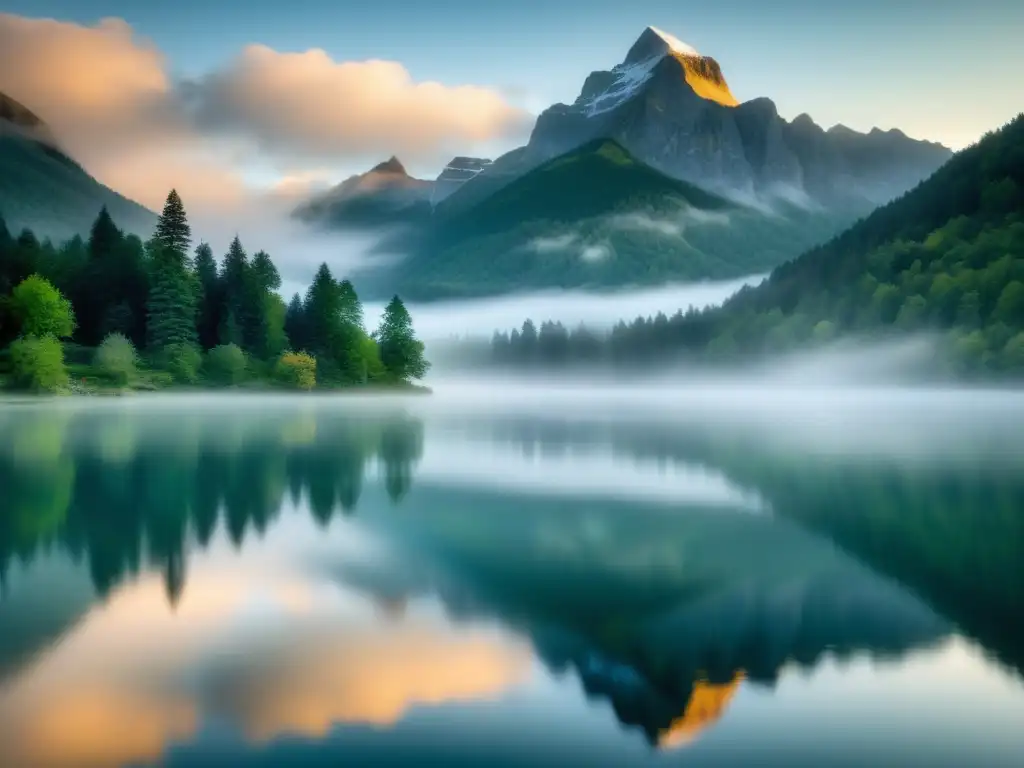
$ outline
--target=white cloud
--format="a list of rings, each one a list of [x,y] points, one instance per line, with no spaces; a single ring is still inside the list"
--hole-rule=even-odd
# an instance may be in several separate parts
[[[527,245],[528,249],[532,250],[537,253],[551,253],[565,250],[571,247],[579,240],[579,236],[573,232],[569,232],[562,235],[558,235],[549,237],[538,237],[531,240]]]
[[[186,86],[187,101],[203,128],[244,135],[253,139],[261,149],[303,157],[328,158],[394,154],[411,159],[444,155],[475,144],[524,135],[531,121],[524,111],[511,105],[497,90],[471,85],[448,86],[435,82],[416,82],[400,62],[376,60],[355,62],[335,61],[323,50],[314,49],[299,53],[281,53],[261,45],[250,45],[224,69]]]
[[[592,263],[603,261],[611,257],[613,251],[609,243],[597,243],[584,246],[580,252],[580,257],[583,261]]]
[[[247,46],[228,66],[197,81],[176,84],[170,76],[163,54],[120,19],[105,19],[92,26],[0,13],[0,89],[38,114],[51,127],[62,147],[102,182],[151,207],[159,207],[170,187],[177,188],[186,204],[207,211],[237,211],[255,193],[245,181],[246,167],[270,161],[282,174],[275,194],[292,195],[314,187],[326,177],[325,167],[339,161],[370,161],[368,156],[398,154],[413,160],[463,150],[523,132],[529,122],[525,112],[510,105],[498,91],[478,86],[416,82],[397,61],[337,62],[320,50],[283,54],[261,45]]]

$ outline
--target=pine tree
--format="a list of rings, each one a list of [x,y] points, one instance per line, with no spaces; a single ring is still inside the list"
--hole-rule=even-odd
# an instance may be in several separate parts
[[[98,346],[104,334],[107,316],[119,301],[120,276],[118,272],[118,262],[123,244],[123,234],[117,227],[104,205],[92,226],[88,243],[88,259],[83,274],[76,282],[76,290],[70,293],[75,306],[79,324],[75,337],[83,344],[89,346]]]
[[[147,323],[148,345],[151,349],[158,350],[173,344],[194,344],[196,340],[195,318],[196,313],[194,277],[190,273],[178,252],[168,250],[155,238],[149,245],[150,277],[151,284],[147,305]]]
[[[280,276],[269,255],[264,251],[259,251],[253,256],[246,285],[244,314],[246,321],[245,335],[247,348],[252,352],[265,358],[272,356],[280,351],[284,319],[284,306],[275,292],[281,285]]]
[[[285,330],[290,348],[297,351],[307,349],[309,339],[302,297],[297,292],[292,298],[287,308],[285,319]]]
[[[105,205],[99,213],[91,228],[88,246],[90,257],[97,260],[102,260],[111,256],[120,244],[123,238],[123,234],[111,217]]]
[[[220,344],[233,343],[248,349],[247,331],[251,324],[248,320],[247,313],[251,305],[249,294],[251,290],[251,269],[247,255],[237,234],[223,260],[221,271],[221,313]]]
[[[281,279],[278,270],[267,253],[261,250],[254,255],[252,261],[252,270],[256,278],[257,283],[263,291],[277,291],[281,286]]]
[[[363,325],[363,308],[351,282],[347,279],[338,283],[339,309],[339,333],[332,350],[333,357],[343,381],[347,383],[367,383],[369,372],[365,354],[364,343],[368,338]]]
[[[340,309],[343,321],[361,328],[363,325],[363,311],[361,303],[351,282],[347,278],[339,284],[339,291],[341,300]]]
[[[191,242],[191,231],[182,202],[176,190],[172,189],[166,199],[164,207],[155,229],[155,237],[166,250],[174,252],[186,258]]]
[[[212,250],[208,244],[204,242],[195,249],[194,266],[199,292],[197,299],[198,311],[197,326],[199,343],[207,350],[219,344],[218,334],[220,318],[221,288],[215,259]]]
[[[176,191],[172,190],[168,196],[162,213],[157,223],[154,236],[149,245],[150,287],[147,303],[147,333],[149,346],[158,349],[173,344],[194,344],[196,340],[196,296],[198,292],[195,276],[189,268],[188,248],[191,241],[191,232],[183,205]]]
[[[137,235],[129,235],[124,238],[121,250],[121,286],[119,295],[131,310],[132,326],[129,336],[137,348],[143,348],[146,343],[147,310],[149,289],[149,271],[146,264],[146,247]]]
[[[308,342],[311,351],[318,357],[329,357],[333,344],[339,335],[341,298],[339,287],[333,277],[327,264],[323,263],[319,268],[307,292],[304,305],[304,314],[307,326]]]
[[[410,315],[397,294],[387,305],[379,328],[376,333],[382,363],[390,375],[400,381],[422,378],[430,367],[424,356],[424,344],[415,337]]]

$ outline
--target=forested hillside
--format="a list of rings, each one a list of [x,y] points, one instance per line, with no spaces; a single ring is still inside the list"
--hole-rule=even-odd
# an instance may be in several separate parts
[[[942,332],[948,342],[946,363],[956,372],[1024,374],[1024,114],[956,156],[929,179],[831,241],[776,269],[762,285],[744,289],[720,308],[622,322],[607,338],[582,330],[573,333],[552,323],[494,337],[494,355],[501,362],[516,363],[545,360],[549,362],[662,360],[683,353],[707,359],[731,360],[824,343],[842,336],[880,336],[927,331]]]
[[[464,296],[486,296],[530,289],[584,287],[619,288],[636,285],[654,285],[676,280],[723,279],[763,273],[824,239],[853,220],[853,214],[836,214],[778,202],[778,210],[768,211],[725,199],[692,184],[670,177],[638,160],[613,139],[598,139],[546,162],[469,207],[455,205],[457,194],[437,207],[430,224],[393,249],[411,254],[392,268],[363,276],[357,281],[374,293],[390,293],[396,286],[402,294],[424,300]]]

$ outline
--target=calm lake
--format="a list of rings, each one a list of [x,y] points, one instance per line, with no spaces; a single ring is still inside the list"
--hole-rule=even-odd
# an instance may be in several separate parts
[[[432,397],[168,396],[0,402],[0,766],[13,768],[149,766],[632,766],[1024,766],[1024,396],[1011,393],[709,386],[685,388],[441,386]]]

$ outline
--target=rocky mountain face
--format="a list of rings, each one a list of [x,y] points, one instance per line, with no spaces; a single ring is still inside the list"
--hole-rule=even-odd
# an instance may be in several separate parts
[[[492,161],[488,159],[459,156],[452,159],[437,178],[434,183],[431,198],[431,204],[436,205],[491,165]]]
[[[148,239],[156,222],[156,215],[142,206],[122,196],[99,182],[62,149],[56,137],[44,120],[14,98],[0,92],[0,213],[10,231],[16,233],[28,227],[40,238],[48,237],[58,242],[76,235],[87,236],[96,217],[105,205],[118,227]]]
[[[527,147],[496,161],[493,167],[478,176],[481,183],[490,176],[511,178],[596,137],[618,139],[635,157],[670,175],[738,199],[769,200],[775,198],[832,208],[852,204],[867,209],[889,201],[931,174],[953,154],[940,144],[911,139],[899,131],[860,133],[841,126],[825,131],[805,114],[790,122],[782,118],[770,98],[759,98],[741,104],[735,99],[718,63],[657,28],[649,27],[639,36],[623,62],[609,71],[596,71],[587,78],[574,104],[555,104],[539,116]],[[464,189],[468,195],[479,184],[476,179]]]
[[[293,215],[306,222],[341,228],[358,228],[416,223],[429,214],[430,210],[492,165],[490,159],[459,156],[450,161],[434,181],[411,177],[397,157],[393,157],[377,165],[367,172],[353,176],[331,189],[308,200],[296,208]]]

